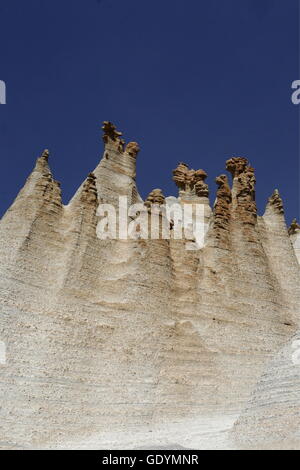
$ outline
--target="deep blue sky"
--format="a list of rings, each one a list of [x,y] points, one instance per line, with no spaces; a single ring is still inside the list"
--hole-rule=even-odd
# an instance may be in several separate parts
[[[51,151],[50,164],[56,179],[61,180],[64,202],[68,201],[89,171],[94,169],[103,151],[100,127],[103,120],[112,120],[124,134],[126,141],[137,140],[142,149],[138,159],[138,187],[143,197],[154,188],[162,188],[165,195],[176,194],[171,172],[180,160],[207,171],[213,201],[215,193],[214,177],[224,172],[225,160],[234,155],[247,156],[257,171],[257,196],[260,213],[274,188],[278,187],[284,199],[288,221],[299,213],[299,107],[291,103],[291,82],[299,78],[299,2],[295,0],[6,0],[0,0],[0,78],[7,84],[7,105],[0,105],[0,216],[9,207],[33,166],[36,158],[45,147]]]

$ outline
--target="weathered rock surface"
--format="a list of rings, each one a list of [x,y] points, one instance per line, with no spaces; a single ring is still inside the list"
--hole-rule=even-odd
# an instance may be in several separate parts
[[[235,425],[232,433],[233,441],[243,449],[257,447],[261,449],[287,450],[299,450],[300,432],[300,335],[299,331],[279,352],[275,357],[267,366],[256,387],[252,394],[251,399]]]
[[[289,228],[289,233],[292,244],[299,263],[300,265],[300,226],[297,222],[295,218]]]
[[[99,202],[118,205],[119,196],[127,196],[129,205],[142,201],[136,186],[136,160],[139,149],[138,143],[125,144],[115,126],[106,121],[103,125],[105,148],[101,162],[83,183],[67,206],[62,205],[59,185],[53,178],[48,165],[48,151],[43,152],[21,192],[0,222],[0,338],[7,346],[7,362],[0,366],[0,447],[5,448],[119,448],[132,448],[171,444],[179,447],[208,448],[272,447],[280,435],[284,447],[300,448],[299,433],[299,368],[289,361],[289,355],[299,324],[299,264],[297,260],[298,227],[293,228],[289,235],[284,219],[282,200],[277,191],[270,199],[263,217],[258,216],[255,201],[255,176],[246,159],[240,157],[227,160],[227,168],[233,175],[232,189],[225,174],[217,178],[217,197],[213,212],[210,208],[204,170],[190,170],[182,163],[174,172],[174,179],[179,189],[178,203],[195,203],[204,205],[206,236],[202,249],[188,250],[185,239],[100,240],[96,235]],[[146,206],[167,202],[160,190],[153,190],[147,199]]]

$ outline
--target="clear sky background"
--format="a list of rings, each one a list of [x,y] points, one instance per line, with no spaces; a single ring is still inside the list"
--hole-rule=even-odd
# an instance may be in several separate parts
[[[299,213],[299,107],[291,103],[291,83],[299,77],[299,2],[295,0],[6,0],[0,0],[0,78],[7,84],[7,104],[0,107],[0,217],[10,205],[33,167],[36,158],[45,147],[51,149],[50,165],[55,176],[62,184],[64,202],[68,202],[89,171],[93,170],[102,155],[101,121],[111,119],[124,134],[126,141],[137,140],[142,148],[138,158],[138,187],[143,198],[154,188],[161,188],[165,195],[177,195],[172,178],[172,171],[181,160],[195,169],[202,168],[207,170],[212,202],[215,196],[215,177],[224,172],[225,160],[233,156],[246,156],[257,171],[257,198],[260,214],[274,188],[278,188],[284,200],[288,222]]]

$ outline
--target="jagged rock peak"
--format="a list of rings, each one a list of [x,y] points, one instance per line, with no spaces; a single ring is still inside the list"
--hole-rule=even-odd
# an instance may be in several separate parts
[[[49,156],[49,150],[47,149],[45,149],[42,153],[40,157],[41,158],[43,158],[47,160],[48,162]]]
[[[40,173],[45,177],[46,177],[50,180],[53,180],[52,175],[50,168],[48,164],[49,154],[49,150],[45,149],[39,157],[37,158],[36,163],[34,170],[34,171],[38,171]]]
[[[215,181],[218,187],[217,194],[217,199],[223,200],[227,202],[226,203],[230,204],[232,199],[231,190],[229,185],[227,176],[224,174],[222,174],[215,179]]]
[[[125,152],[132,156],[136,158],[138,153],[139,153],[140,149],[139,144],[136,142],[129,142],[126,147],[125,150]]]
[[[179,189],[179,190],[186,191],[190,192],[194,190],[195,194],[200,197],[208,197],[209,193],[208,189],[208,185],[204,182],[207,177],[207,174],[204,170],[200,169],[199,170],[189,169],[188,165],[182,162],[180,162],[175,170],[173,170],[173,180]]]
[[[103,124],[102,129],[104,133],[103,136],[104,143],[107,144],[111,143],[121,153],[123,153],[125,149],[125,153],[135,158],[136,158],[140,150],[139,144],[136,142],[129,142],[125,148],[125,142],[121,137],[122,136],[122,132],[117,131],[115,125],[109,121],[104,121]]]
[[[50,203],[60,207],[62,206],[60,183],[54,179],[50,168],[48,163],[49,155],[49,150],[45,149],[40,156],[36,159],[36,164],[33,171],[29,176],[26,184],[20,194],[25,195],[36,195],[40,200],[41,198],[46,202],[50,202]]]
[[[292,222],[289,228],[288,227],[288,232],[290,236],[295,234],[300,233],[300,225],[298,223],[296,217]]]
[[[230,210],[232,199],[232,195],[227,176],[223,174],[214,179],[218,187],[217,192],[217,196],[214,208],[214,223],[213,227],[216,234],[216,239],[221,239],[224,243],[225,248],[228,244],[229,239],[228,235],[230,218],[231,214]]]
[[[123,133],[116,130],[116,126],[112,123],[109,121],[104,121],[103,124],[102,129],[104,133],[103,136],[103,140],[106,145],[110,142],[111,142],[115,143],[119,152],[123,152],[124,150],[125,141],[121,138],[122,134]]]
[[[207,174],[204,170],[200,169],[194,172],[195,190],[196,195],[199,197],[208,197],[209,195],[209,191],[208,186],[205,182],[206,178],[207,178]]]
[[[226,168],[231,174],[233,178],[233,189],[232,194],[235,210],[235,214],[243,224],[255,225],[257,218],[257,209],[255,201],[255,187],[256,181],[254,168],[250,166],[248,160],[243,157],[233,157],[226,161]]]
[[[248,162],[247,158],[243,157],[233,157],[226,161],[226,168],[231,174],[233,178],[239,175],[244,172],[249,162]]]
[[[238,175],[237,179],[238,183],[237,188],[237,198],[245,197],[249,196],[249,200],[255,201],[255,185],[256,183],[255,172],[254,168],[250,166],[246,166],[246,167],[243,172]]]
[[[150,208],[152,203],[153,204],[161,205],[165,203],[165,197],[161,189],[155,189],[150,192],[145,201],[145,206],[149,208]]]
[[[97,202],[98,198],[97,194],[96,181],[96,176],[91,171],[88,176],[82,187],[81,200],[84,201],[91,203]]]
[[[177,167],[177,168],[173,170],[173,180],[179,189],[184,190],[186,189],[186,187],[188,179],[189,170],[188,165],[182,162],[180,162]]]
[[[103,124],[102,129],[104,133],[103,138],[104,142],[107,142],[109,138],[110,139],[114,141],[118,139],[122,136],[122,132],[118,132],[115,125],[109,121],[104,121]]]
[[[272,206],[278,213],[282,214],[284,213],[283,202],[280,196],[278,189],[275,189],[271,197],[270,197],[268,201],[270,206]]]

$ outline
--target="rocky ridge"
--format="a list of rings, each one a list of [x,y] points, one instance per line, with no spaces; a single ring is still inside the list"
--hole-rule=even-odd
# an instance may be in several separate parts
[[[216,178],[217,194],[214,206],[210,209],[205,170],[192,170],[182,162],[172,173],[179,192],[176,202],[180,204],[199,204],[203,205],[206,231],[203,246],[188,250],[186,239],[98,239],[96,230],[99,219],[97,210],[100,203],[118,205],[119,196],[127,196],[128,204],[143,203],[136,185],[136,161],[140,146],[135,142],[125,143],[113,123],[103,122],[104,154],[98,166],[89,174],[67,206],[62,203],[60,185],[53,177],[48,163],[49,151],[44,151],[15,201],[0,221],[0,340],[5,343],[7,351],[6,365],[0,365],[0,447],[5,448],[114,448],[169,444],[194,448],[299,448],[300,365],[293,363],[292,351],[299,334],[299,259],[300,227],[295,220],[287,230],[282,200],[277,190],[270,198],[263,216],[258,216],[255,200],[255,173],[245,157],[234,157],[225,162],[233,183],[223,174]],[[174,203],[159,188],[150,193],[145,202],[146,211],[154,204]],[[195,245],[194,239],[188,239],[189,247]]]

